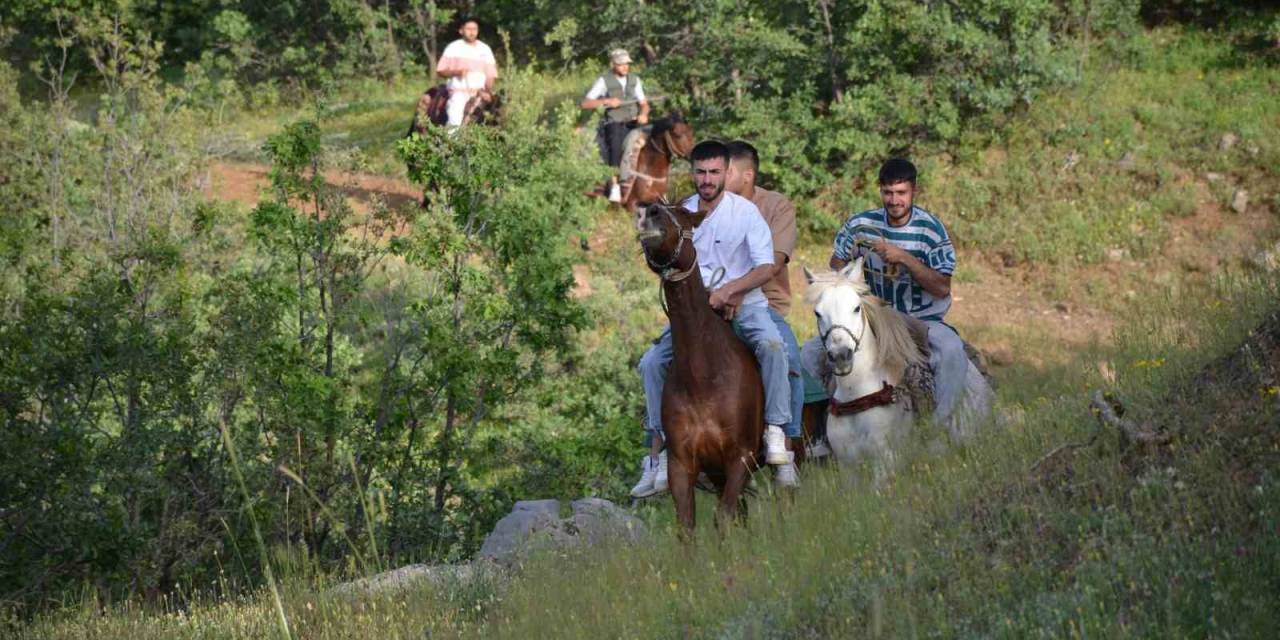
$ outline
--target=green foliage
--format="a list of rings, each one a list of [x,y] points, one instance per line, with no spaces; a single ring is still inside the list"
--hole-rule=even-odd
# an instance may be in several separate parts
[[[79,591],[87,617],[31,635],[262,636],[277,631],[269,605],[203,606],[190,585],[214,599],[257,585],[269,564],[293,577],[284,605],[299,634],[318,637],[388,633],[521,631],[524,624],[611,636],[624,623],[636,634],[811,631],[813,635],[910,634],[925,628],[952,635],[1111,633],[1241,632],[1264,627],[1274,614],[1239,585],[1269,585],[1265,564],[1236,554],[1232,541],[1267,559],[1275,550],[1239,532],[1275,528],[1247,514],[1275,510],[1272,484],[1246,500],[1215,482],[1225,462],[1249,459],[1249,472],[1275,465],[1212,429],[1176,476],[1125,477],[1108,449],[1080,469],[1104,490],[1006,483],[1039,455],[1092,423],[1073,398],[1104,356],[1122,364],[1122,388],[1140,412],[1159,409],[1176,369],[1135,364],[1179,359],[1172,345],[1207,345],[1215,336],[1135,321],[1123,346],[1003,388],[1025,420],[956,456],[917,455],[902,484],[881,495],[850,492],[842,477],[814,475],[796,504],[757,507],[748,533],[693,547],[701,563],[674,549],[658,516],[657,555],[609,548],[570,563],[548,558],[509,589],[484,581],[363,601],[316,594],[333,574],[366,574],[395,559],[438,561],[466,558],[515,498],[597,496],[624,499],[640,449],[641,394],[633,365],[662,321],[626,217],[599,213],[581,194],[604,175],[577,124],[576,100],[607,48],[623,44],[652,61],[642,73],[697,118],[699,135],[747,136],[761,148],[767,182],[795,196],[822,260],[836,218],[823,213],[868,205],[868,167],[913,145],[925,175],[923,203],[941,213],[963,248],[1052,263],[1097,261],[1114,249],[1157,260],[1171,218],[1197,213],[1206,171],[1226,176],[1207,196],[1225,202],[1234,184],[1249,184],[1252,206],[1276,208],[1273,72],[1235,38],[1166,29],[1130,39],[1133,2],[952,2],[931,13],[904,2],[673,3],[482,3],[485,28],[508,25],[517,56],[548,56],[568,69],[554,76],[509,63],[502,70],[508,107],[503,128],[429,132],[397,146],[427,194],[425,208],[351,207],[342,181],[401,135],[417,86],[381,84],[413,56],[423,63],[457,6],[418,1],[322,3],[304,17],[296,5],[113,5],[83,11],[67,24],[68,65],[42,64],[44,104],[19,99],[19,76],[0,63],[0,209],[0,318],[0,601],[23,616]],[[300,116],[256,115],[251,146],[271,163],[271,189],[249,213],[198,195],[203,149],[240,108],[275,103],[292,86],[319,86],[364,70],[370,77],[346,88],[353,100]],[[39,2],[4,7],[34,29],[13,41],[59,51]],[[184,613],[153,617],[130,604],[105,617],[97,609],[127,595]],[[76,106],[58,69],[81,70],[95,101]],[[1223,514],[1221,535],[1178,520],[1179,512]],[[162,85],[156,74],[175,62],[190,62],[181,85]],[[237,487],[223,433],[239,457],[245,491]],[[1201,303],[1179,291],[1170,318]],[[578,596],[559,610],[547,590]],[[1232,621],[1212,628],[1190,610]],[[1199,481],[1192,496],[1176,484],[1189,475]],[[1217,145],[1224,131],[1240,138],[1231,150]],[[725,594],[734,611],[700,594]],[[1219,581],[1185,588],[1210,571]]]

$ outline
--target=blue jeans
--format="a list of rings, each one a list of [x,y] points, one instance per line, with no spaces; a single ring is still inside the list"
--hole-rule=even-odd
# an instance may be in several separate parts
[[[804,390],[804,384],[801,370],[799,346],[795,336],[784,317],[770,307],[768,311],[784,341],[787,350],[788,362],[788,378],[790,393],[791,420],[783,426],[785,435],[790,438],[797,438],[801,436],[801,425],[805,395]]]
[[[961,339],[953,328],[939,321],[927,321],[930,352],[930,366],[934,375],[934,397],[935,407],[933,419],[935,424],[943,424],[957,408],[957,404],[965,389],[969,362]]]
[[[765,420],[767,424],[788,427],[792,421],[792,404],[787,345],[767,307],[760,305],[740,308],[733,323],[735,331],[754,353],[759,364],[765,397]],[[661,416],[662,393],[674,349],[669,326],[653,346],[648,349],[641,359],[638,367],[646,396],[647,418],[645,424],[647,431],[662,433]]]

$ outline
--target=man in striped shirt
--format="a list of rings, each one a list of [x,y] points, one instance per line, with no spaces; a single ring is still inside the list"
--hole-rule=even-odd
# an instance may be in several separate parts
[[[837,271],[862,256],[872,292],[899,311],[922,321],[927,325],[931,367],[934,374],[935,424],[943,424],[955,409],[964,387],[968,364],[962,341],[954,330],[943,322],[951,303],[951,278],[957,264],[954,247],[944,226],[937,217],[914,204],[917,176],[916,166],[903,158],[885,161],[878,174],[882,207],[851,216],[835,236],[833,252],[828,265]],[[869,250],[859,245],[858,240],[871,241]],[[896,269],[896,278],[888,275]]]

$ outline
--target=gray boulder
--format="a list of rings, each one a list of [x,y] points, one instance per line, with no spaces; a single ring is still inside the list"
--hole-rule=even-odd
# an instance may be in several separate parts
[[[453,565],[432,565],[418,564],[410,565],[339,585],[333,589],[334,592],[352,595],[365,595],[400,590],[426,582],[440,588],[450,588],[492,575],[496,569],[490,565],[466,563]]]
[[[572,502],[573,515],[565,521],[566,526],[572,529],[579,543],[593,545],[608,540],[622,539],[628,542],[637,542],[646,531],[643,521],[610,501],[599,498],[587,497]]]
[[[608,500],[596,498],[583,498],[572,503],[573,515],[563,519],[559,517],[560,502],[556,500],[523,501],[516,503],[511,513],[500,520],[484,542],[476,560],[486,560],[501,566],[510,566],[534,549],[556,548],[561,549],[597,544],[609,540],[637,541],[645,532],[643,522]]]
[[[532,547],[547,544],[554,545],[565,541],[567,534],[561,529],[559,516],[560,502],[556,500],[517,501],[510,513],[499,521],[492,532],[487,536],[477,557],[504,565],[513,563],[520,554]]]

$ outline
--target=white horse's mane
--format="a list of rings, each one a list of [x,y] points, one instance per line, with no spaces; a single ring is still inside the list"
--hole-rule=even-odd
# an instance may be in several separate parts
[[[811,274],[805,297],[809,304],[816,306],[825,292],[838,287],[851,287],[857,296],[862,299],[862,310],[866,317],[870,329],[878,341],[877,364],[881,367],[901,374],[909,365],[922,364],[924,360],[919,347],[911,335],[906,322],[899,312],[877,297],[871,295],[870,287],[859,277],[846,276],[842,272],[832,271],[823,273]],[[853,271],[860,276],[860,268]]]

